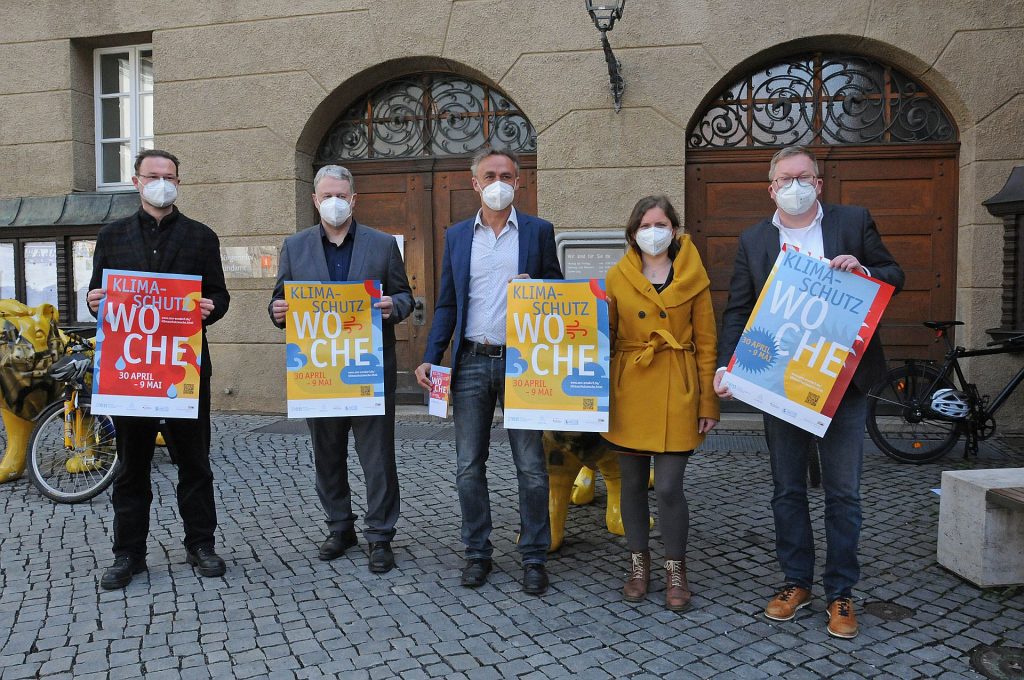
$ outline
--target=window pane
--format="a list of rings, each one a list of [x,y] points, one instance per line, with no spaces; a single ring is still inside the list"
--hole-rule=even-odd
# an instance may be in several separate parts
[[[140,92],[152,92],[153,88],[153,65],[152,50],[144,50],[139,52],[139,84]]]
[[[140,149],[154,149],[154,141],[152,137],[147,139],[140,139],[139,144]]]
[[[129,96],[116,97],[101,100],[102,118],[102,139],[129,138],[131,134],[130,117],[130,107]]]
[[[44,303],[48,303],[57,306],[57,262],[56,243],[51,241],[43,242],[29,242],[24,245],[26,300],[27,306],[34,306]]]
[[[153,137],[153,94],[143,94],[139,96],[140,118],[140,136],[145,137]]]
[[[100,55],[101,94],[126,93],[130,92],[131,75],[129,65],[129,54],[125,52]]]
[[[78,240],[73,242],[72,251],[72,265],[76,302],[76,322],[89,322],[93,320],[87,302],[88,287],[91,278],[93,258],[95,244],[95,240]]]
[[[15,299],[16,295],[16,287],[15,252],[13,243],[0,243],[0,299]]]
[[[133,168],[130,147],[130,143],[126,142],[102,143],[102,164],[103,170],[102,182],[106,184],[113,183],[126,183],[130,181]]]

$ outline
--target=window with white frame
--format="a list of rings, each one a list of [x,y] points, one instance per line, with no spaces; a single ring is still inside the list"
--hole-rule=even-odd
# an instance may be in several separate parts
[[[96,49],[94,53],[94,78],[96,134],[96,182],[98,190],[130,187],[135,157],[140,150],[153,148],[153,54],[151,45]]]

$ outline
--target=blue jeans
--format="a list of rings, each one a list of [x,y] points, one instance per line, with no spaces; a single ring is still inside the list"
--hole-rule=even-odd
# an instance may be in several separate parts
[[[775,417],[764,415],[765,433],[770,453],[774,485],[772,504],[775,524],[777,556],[787,582],[809,589],[813,581],[815,554],[807,494],[807,458],[809,449],[817,440],[824,496],[824,520],[826,539],[826,555],[823,583],[827,602],[850,595],[860,576],[857,551],[862,521],[859,490],[862,467],[867,398],[852,384],[848,389],[824,437],[819,440],[809,433]]]
[[[486,470],[489,453],[490,431],[496,404],[503,404],[505,363],[503,357],[491,357],[462,352],[453,376],[452,395],[456,440],[457,474],[456,482],[462,514],[462,540],[465,545],[467,559],[492,558],[493,547],[489,539],[492,525]],[[541,431],[509,429],[508,433],[514,462],[517,469],[521,528],[518,548],[524,564],[546,562],[550,538],[548,503],[549,486]]]

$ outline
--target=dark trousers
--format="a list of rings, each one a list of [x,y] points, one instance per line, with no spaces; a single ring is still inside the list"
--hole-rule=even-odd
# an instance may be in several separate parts
[[[849,597],[860,576],[857,552],[862,521],[860,491],[867,398],[855,385],[850,384],[823,438],[817,440],[824,496],[824,523],[826,542],[826,554],[823,582],[826,598],[829,603],[840,597]],[[773,475],[774,493],[771,503],[775,521],[777,555],[787,582],[809,589],[812,585],[815,562],[815,548],[807,491],[807,459],[809,448],[815,441],[814,436],[784,420],[765,414],[764,422]]]
[[[209,375],[200,380],[199,419],[167,419],[163,428],[173,446],[178,472],[177,501],[185,532],[183,545],[190,550],[200,546],[214,546],[217,521],[213,485],[213,477],[209,459],[210,431],[210,394]],[[111,500],[114,511],[114,536],[113,551],[115,555],[127,554],[140,559],[146,555],[151,502],[153,497],[151,482],[151,465],[155,447],[155,438],[160,427],[158,418],[115,417],[118,454],[122,461],[122,470],[113,483]]]
[[[325,418],[308,418],[307,422],[311,436],[316,475],[316,489],[325,513],[329,532],[344,531],[354,528],[356,517],[352,510],[351,491],[348,479],[348,440],[350,431],[354,436],[355,448],[364,474],[366,493],[365,539],[369,542],[391,541],[395,534],[395,526],[400,510],[400,495],[395,452],[395,396],[397,377],[395,352],[393,346],[384,349],[385,361],[385,415],[374,416]]]

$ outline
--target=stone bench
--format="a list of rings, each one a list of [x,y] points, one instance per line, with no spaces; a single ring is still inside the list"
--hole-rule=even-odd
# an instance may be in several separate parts
[[[991,587],[1024,584],[1024,468],[947,471],[942,473],[937,555],[938,564],[981,587]]]

